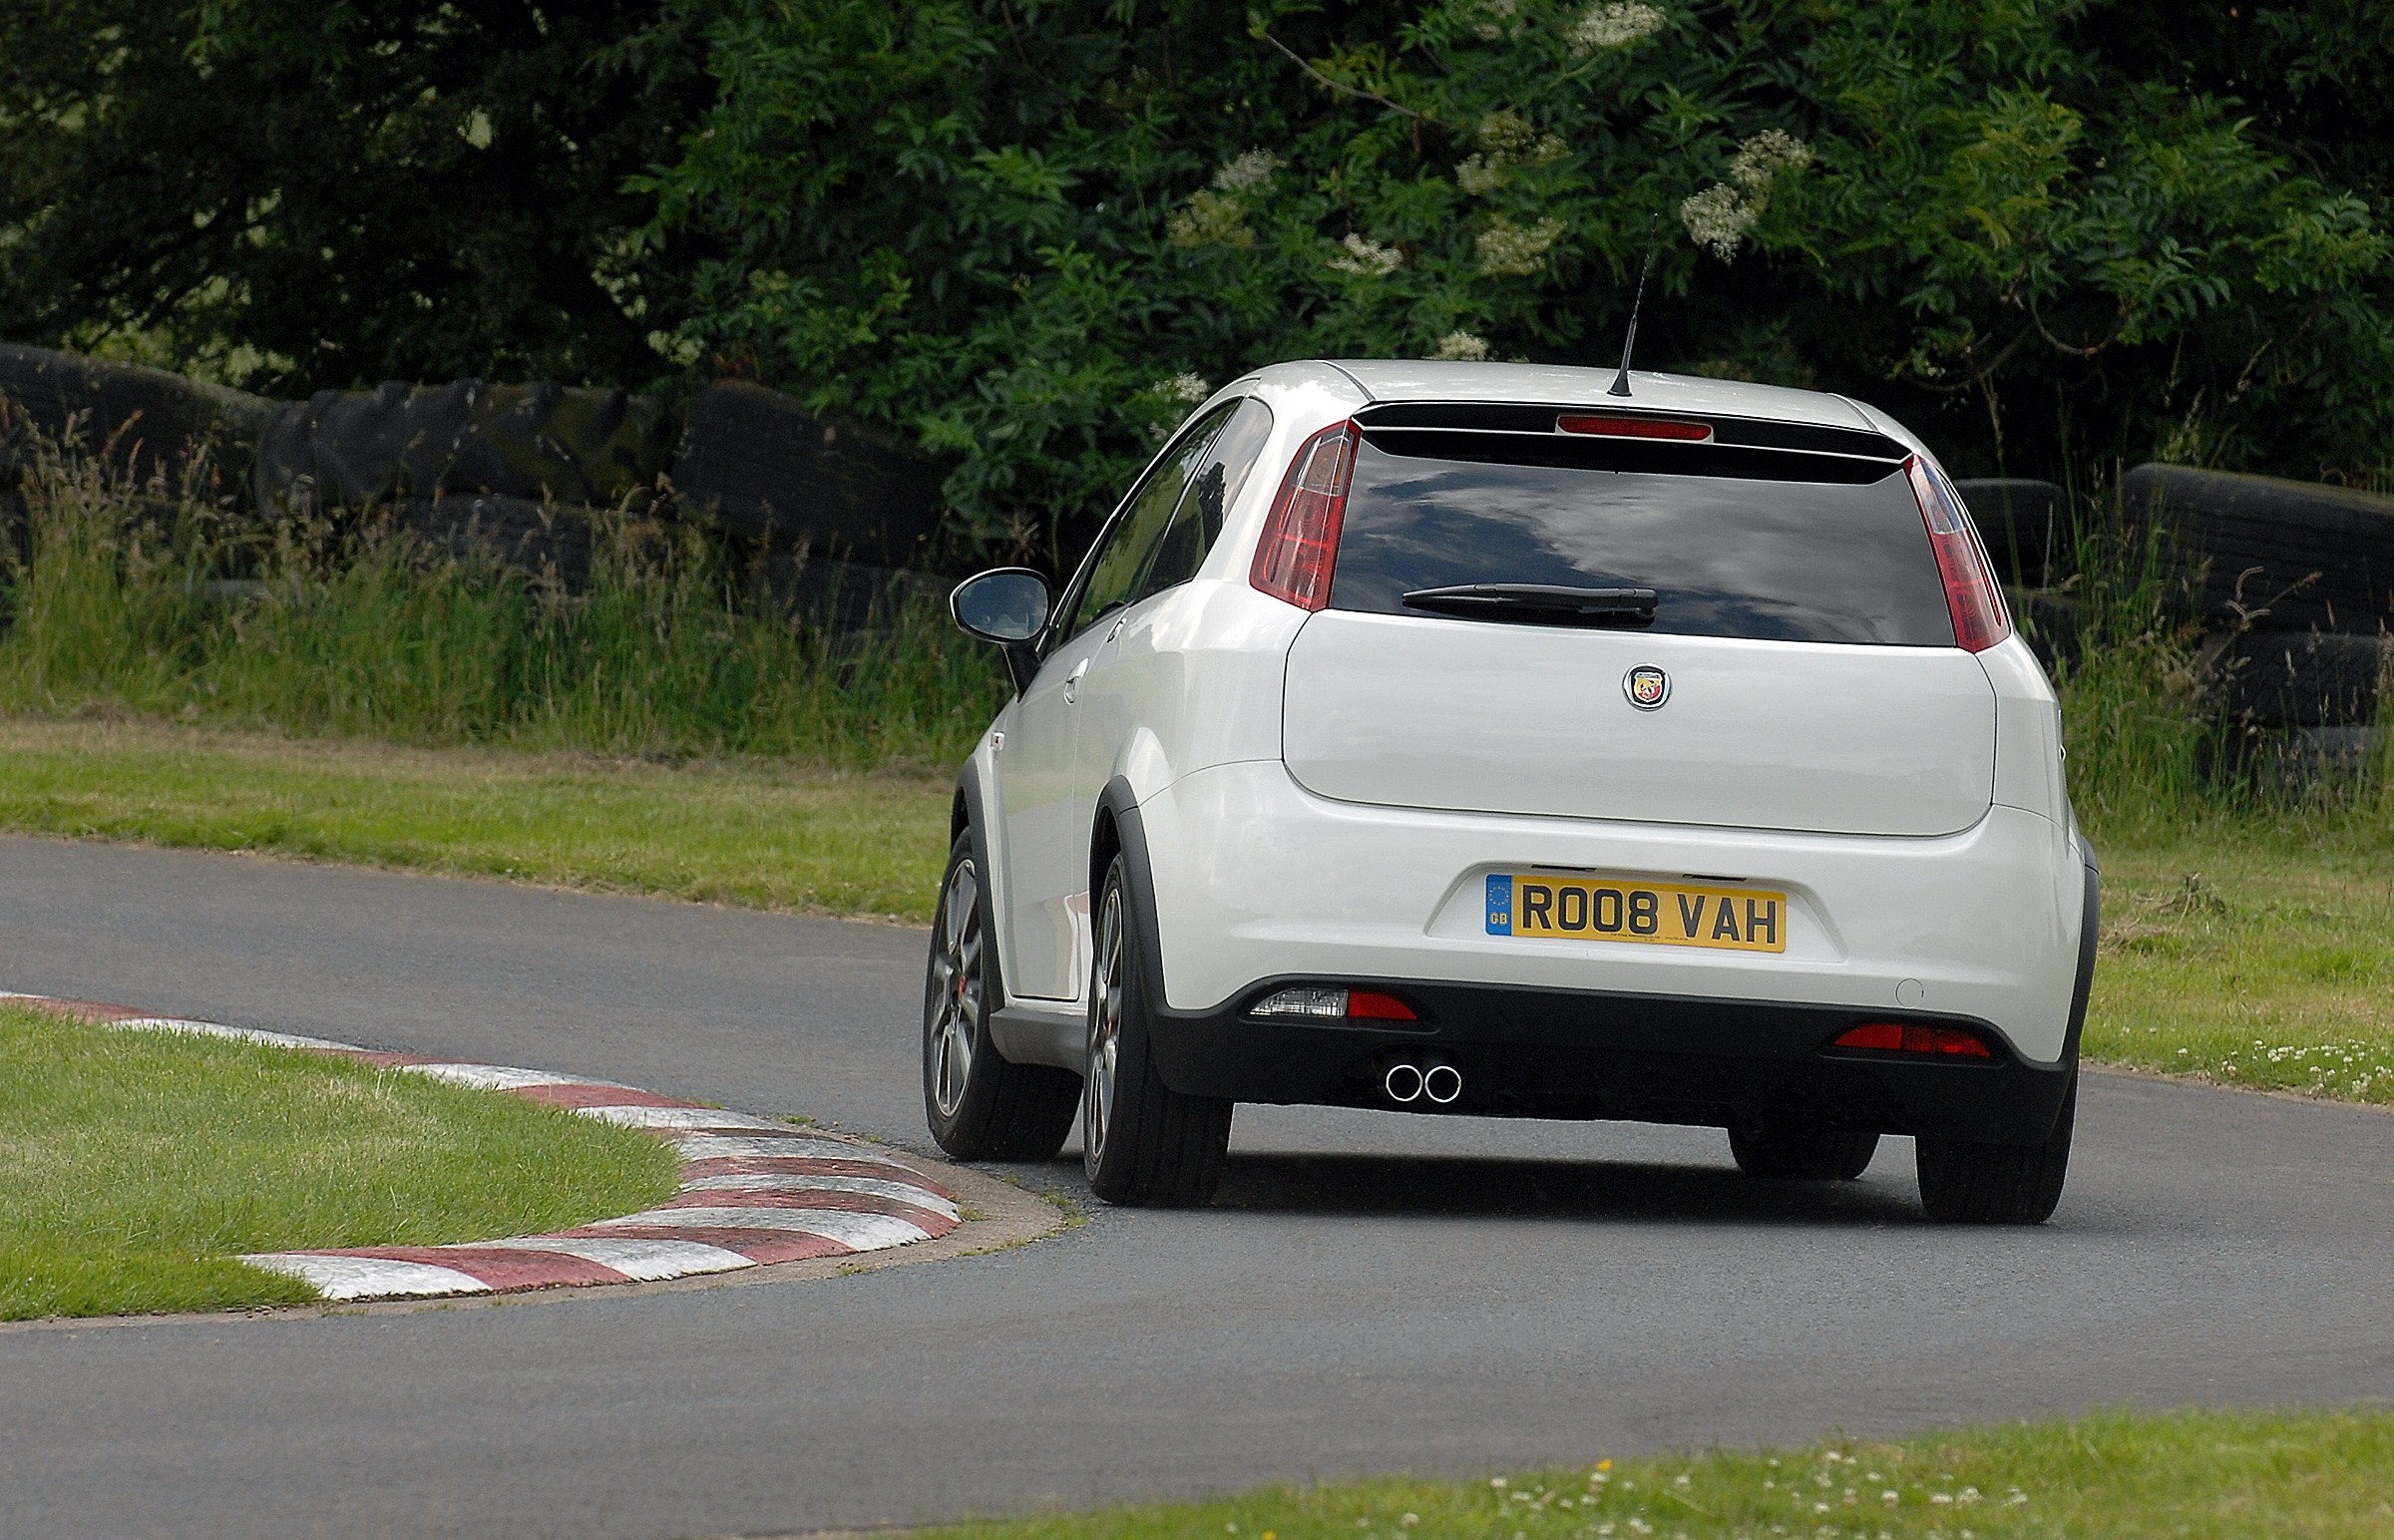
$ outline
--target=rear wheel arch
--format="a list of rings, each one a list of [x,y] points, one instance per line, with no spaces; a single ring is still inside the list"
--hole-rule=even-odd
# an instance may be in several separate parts
[[[1091,920],[1094,925],[1094,906],[1112,862],[1118,854],[1123,863],[1125,880],[1135,900],[1131,910],[1140,933],[1137,952],[1147,996],[1160,1009],[1164,1003],[1164,946],[1157,914],[1156,894],[1144,822],[1129,778],[1118,775],[1108,782],[1097,799],[1097,812],[1091,834]]]
[[[961,770],[952,803],[951,842],[968,837],[986,897],[983,923],[993,955],[1002,962],[1002,916],[998,902],[998,878],[992,861],[992,839],[976,765],[969,759]],[[1006,1002],[1001,966],[997,972],[991,1005],[993,1011]]]

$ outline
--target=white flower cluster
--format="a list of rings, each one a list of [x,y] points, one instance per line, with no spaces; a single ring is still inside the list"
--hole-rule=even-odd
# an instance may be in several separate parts
[[[1212,184],[1216,190],[1226,192],[1238,192],[1256,190],[1268,185],[1283,163],[1277,155],[1265,149],[1254,149],[1228,162],[1216,172]]]
[[[1651,36],[1663,27],[1667,19],[1660,7],[1635,0],[1608,0],[1590,6],[1564,29],[1564,37],[1574,54],[1583,56],[1601,49],[1619,48]]]
[[[1396,248],[1371,240],[1351,231],[1342,241],[1343,253],[1329,258],[1327,265],[1334,270],[1364,277],[1382,277],[1394,271],[1404,261],[1403,253]]]
[[[1212,178],[1212,190],[1201,190],[1192,194],[1187,207],[1174,212],[1167,221],[1167,238],[1175,245],[1186,247],[1217,245],[1243,250],[1253,247],[1255,235],[1246,222],[1247,206],[1238,195],[1266,188],[1284,163],[1270,150],[1254,149],[1225,163]]]
[[[1466,331],[1458,329],[1448,333],[1439,340],[1429,357],[1434,360],[1447,361],[1486,361],[1491,349],[1485,340]]]
[[[1473,23],[1473,31],[1484,40],[1496,40],[1517,29],[1506,24],[1513,22],[1519,10],[1519,0],[1482,0],[1474,9],[1478,19]]]
[[[1506,110],[1483,117],[1476,134],[1481,149],[1455,168],[1457,184],[1469,195],[1483,195],[1500,184],[1505,167],[1513,165],[1535,165],[1553,160],[1564,154],[1568,148],[1564,141],[1552,133],[1541,133],[1530,122]]]
[[[1695,243],[1710,249],[1725,262],[1733,259],[1742,240],[1759,216],[1760,207],[1743,196],[1738,190],[1723,184],[1718,184],[1685,199],[1680,206],[1681,217]]]
[[[1773,186],[1780,175],[1801,171],[1813,158],[1808,146],[1776,127],[1744,141],[1730,163],[1730,182],[1719,183],[1682,200],[1679,213],[1693,240],[1726,262],[1733,259],[1742,241],[1764,211]]]
[[[1481,274],[1495,276],[1523,276],[1535,273],[1543,265],[1545,254],[1565,228],[1558,219],[1544,218],[1526,229],[1500,217],[1493,226],[1479,235],[1476,242]]]
[[[1212,394],[1213,387],[1202,377],[1189,371],[1159,378],[1146,389],[1149,396],[1183,409],[1200,404]],[[1185,411],[1176,411],[1170,416],[1147,421],[1144,429],[1150,441],[1160,444],[1167,440],[1176,426],[1185,419]]]
[[[1245,221],[1246,206],[1235,198],[1200,190],[1192,195],[1188,206],[1173,213],[1167,221],[1167,236],[1173,245],[1194,247],[1212,244],[1239,249],[1252,248],[1255,234]]]
[[[1765,192],[1781,171],[1799,171],[1811,164],[1812,154],[1808,147],[1781,129],[1772,128],[1744,142],[1731,164],[1730,178],[1756,194]]]

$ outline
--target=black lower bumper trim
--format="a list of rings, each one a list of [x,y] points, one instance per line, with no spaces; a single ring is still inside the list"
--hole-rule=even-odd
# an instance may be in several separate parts
[[[1380,1080],[1391,1059],[1434,1050],[1462,1069],[1461,1099],[1441,1109],[1416,1101],[1412,1109],[1490,1116],[1631,1120],[1727,1127],[1796,1113],[1840,1128],[2000,1143],[2037,1143],[2050,1134],[2076,1063],[2076,1033],[2060,1062],[2048,1066],[2019,1060],[1988,1023],[1947,1015],[1719,999],[1386,979],[1339,980],[1396,995],[1420,1013],[1420,1022],[1346,1025],[1250,1018],[1241,1011],[1257,997],[1296,979],[1264,980],[1220,1010],[1159,1013],[1152,1039],[1158,1069],[1175,1092],[1255,1102],[1387,1107]],[[1992,1045],[1992,1059],[1860,1052],[1827,1046],[1843,1030],[1868,1019],[1932,1022],[1969,1027]]]

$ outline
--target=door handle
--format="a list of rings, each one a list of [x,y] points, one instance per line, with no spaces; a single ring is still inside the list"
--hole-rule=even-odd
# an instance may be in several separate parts
[[[1078,687],[1089,666],[1089,659],[1083,658],[1070,672],[1063,685],[1063,694],[1067,704],[1076,704]]]

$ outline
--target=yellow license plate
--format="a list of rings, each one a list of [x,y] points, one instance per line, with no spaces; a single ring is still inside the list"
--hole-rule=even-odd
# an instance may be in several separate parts
[[[1744,888],[1628,883],[1537,873],[1493,874],[1486,879],[1486,931],[1489,935],[1551,939],[1611,941],[1778,953],[1786,951],[1787,905],[1785,893]]]

